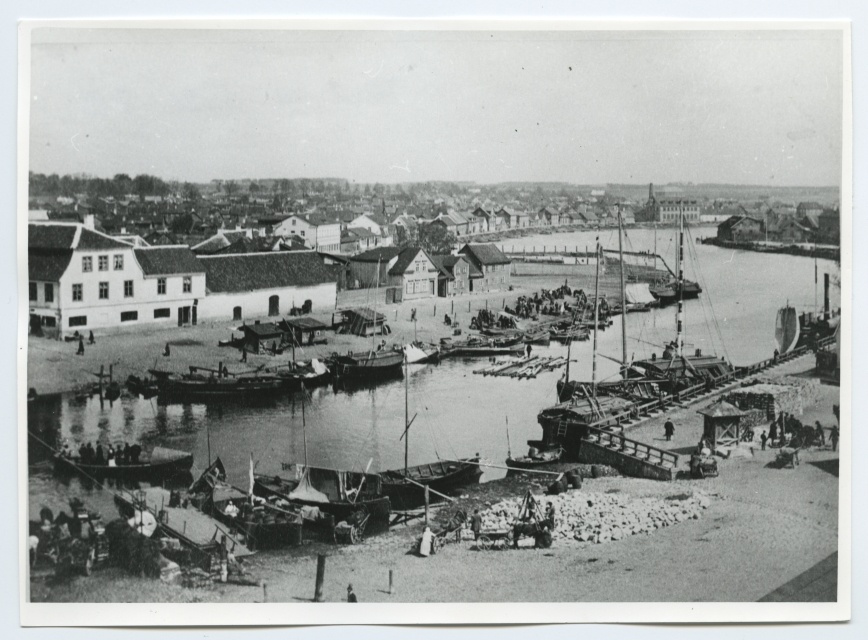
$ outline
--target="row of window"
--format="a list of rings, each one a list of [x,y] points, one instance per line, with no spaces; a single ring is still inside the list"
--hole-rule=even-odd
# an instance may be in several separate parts
[[[44,300],[46,303],[50,303],[54,301],[54,288],[53,284],[47,283],[44,286]],[[29,301],[38,301],[38,288],[36,282],[29,282]]]
[[[82,256],[82,272],[93,272],[93,256]],[[109,255],[101,255],[97,257],[99,271],[109,271]],[[117,254],[113,256],[114,270],[123,270],[124,266],[124,256],[121,254]]]
[[[83,284],[77,283],[72,285],[72,300],[76,302],[83,302]],[[132,280],[124,281],[124,298],[130,298],[134,297],[134,284]],[[109,282],[99,282],[99,299],[109,299]],[[166,278],[157,278],[157,295],[166,295]],[[192,277],[183,277],[183,293],[192,293]],[[34,291],[31,286],[31,293]],[[45,301],[50,301],[47,297]]]
[[[434,282],[431,280],[423,280],[419,281],[406,281],[406,293],[410,294],[413,293],[434,293]]]
[[[80,316],[73,316],[69,317],[68,322],[69,327],[87,326],[87,315],[82,315]],[[138,311],[126,311],[120,313],[120,321],[123,322],[138,321]],[[154,319],[167,318],[171,317],[171,308],[160,308],[152,310]]]

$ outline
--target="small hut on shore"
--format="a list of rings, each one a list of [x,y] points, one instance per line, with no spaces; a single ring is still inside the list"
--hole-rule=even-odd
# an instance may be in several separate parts
[[[741,438],[741,420],[746,413],[727,401],[719,401],[696,412],[704,417],[704,423],[703,436],[714,451],[720,446],[730,446],[739,442]]]

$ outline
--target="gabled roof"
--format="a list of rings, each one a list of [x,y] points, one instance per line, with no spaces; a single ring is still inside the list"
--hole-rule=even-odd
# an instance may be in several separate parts
[[[205,268],[207,291],[214,293],[249,291],[290,287],[311,286],[335,281],[333,270],[326,266],[318,254],[312,251],[281,251],[253,254],[243,254],[220,256],[200,256],[198,259]]]
[[[70,263],[73,251],[69,250],[44,251],[36,249],[29,251],[28,259],[28,276],[30,281],[58,282]]]
[[[401,250],[395,263],[387,272],[391,275],[403,275],[404,273],[420,252],[428,259],[430,259],[427,253],[421,247],[409,247]]]
[[[367,251],[352,257],[350,261],[357,262],[366,262],[375,263],[380,262],[384,264],[388,262],[397,256],[401,252],[400,248],[392,246],[393,247],[378,247]]]
[[[75,225],[45,224],[28,224],[28,246],[31,250],[35,248],[42,249],[72,249],[79,227]]]
[[[77,243],[76,249],[82,250],[123,249],[129,249],[131,245],[120,241],[103,234],[83,227]]]
[[[157,247],[139,248],[134,251],[136,259],[145,275],[174,275],[203,273],[205,269],[192,251],[187,247],[171,247],[159,246]]]
[[[328,326],[316,319],[308,316],[301,317],[292,317],[284,319],[281,324],[287,325],[290,327],[306,330],[315,330],[328,329]]]
[[[752,221],[762,225],[762,221],[756,218],[745,215],[734,215],[718,225],[718,229],[728,230],[733,228],[740,224],[746,220]]]
[[[739,417],[745,415],[745,413],[730,403],[725,401],[721,401],[697,411],[701,415],[714,418],[717,417]]]
[[[241,327],[241,330],[245,333],[252,334],[258,337],[271,337],[278,336],[284,333],[284,330],[276,324],[271,322],[266,322],[264,323],[246,324]]]
[[[466,244],[458,253],[468,254],[475,258],[481,265],[508,264],[512,262],[493,244]]]

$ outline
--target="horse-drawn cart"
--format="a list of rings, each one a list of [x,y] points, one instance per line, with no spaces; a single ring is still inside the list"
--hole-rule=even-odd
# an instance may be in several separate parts
[[[347,520],[336,523],[334,531],[335,543],[340,544],[360,544],[364,539],[364,534],[366,526],[370,518],[370,514],[365,509],[360,509],[352,514]]]

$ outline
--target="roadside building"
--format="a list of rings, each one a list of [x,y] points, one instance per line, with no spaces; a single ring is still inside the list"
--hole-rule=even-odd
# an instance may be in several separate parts
[[[286,332],[284,328],[272,322],[256,322],[252,324],[245,324],[240,328],[244,336],[244,344],[246,349],[250,352],[258,354],[262,354],[268,352],[273,347],[280,347],[285,340]]]
[[[396,294],[394,298],[396,302],[400,299],[406,300],[435,297],[437,290],[437,282],[439,270],[425,250],[418,247],[404,248],[390,263],[388,271],[388,287],[398,289],[403,293],[400,297]]]
[[[813,242],[815,237],[815,231],[794,218],[788,217],[779,222],[773,238],[775,241],[787,243],[804,243]]]
[[[465,244],[458,253],[465,256],[478,273],[478,275],[470,274],[469,291],[476,292],[507,289],[510,285],[511,261],[494,244]]]
[[[273,234],[277,236],[297,236],[303,239],[307,246],[318,251],[335,252],[340,250],[341,238],[341,226],[339,222],[329,220],[324,215],[313,213],[304,216],[295,214],[284,219],[274,227]]]
[[[81,224],[46,223],[28,225],[28,252],[30,323],[31,331],[43,335],[61,337],[75,332],[86,333],[92,330],[101,333],[125,330],[144,324],[196,324],[197,306],[205,294],[205,272],[188,247],[166,246],[138,248],[110,237]]]
[[[285,331],[290,342],[297,346],[308,346],[321,343],[325,343],[326,339],[324,333],[330,328],[318,320],[309,316],[285,318],[280,324],[281,328]]]
[[[470,292],[470,277],[482,278],[482,273],[463,255],[437,255],[430,258],[439,270],[437,289],[437,295],[443,297],[462,294]]]
[[[840,245],[840,214],[838,209],[825,209],[818,217],[818,235],[819,241],[828,244]]]
[[[366,288],[372,288],[386,285],[388,280],[387,272],[393,260],[397,257],[401,250],[396,247],[379,247],[360,253],[349,258],[349,288],[353,289]]]
[[[717,228],[717,236],[718,240],[733,242],[749,242],[764,240],[765,231],[763,223],[760,219],[745,215],[735,215],[722,222]]]
[[[538,217],[546,222],[544,223],[551,226],[558,226],[562,224],[560,211],[559,212],[552,207],[546,206],[541,209],[538,213]]]
[[[200,318],[242,320],[246,318],[280,315],[301,307],[309,300],[312,312],[332,311],[336,303],[336,278],[332,268],[327,266],[315,251],[281,251],[253,254],[202,256],[198,260],[204,268],[207,279],[207,295],[200,302]]]

